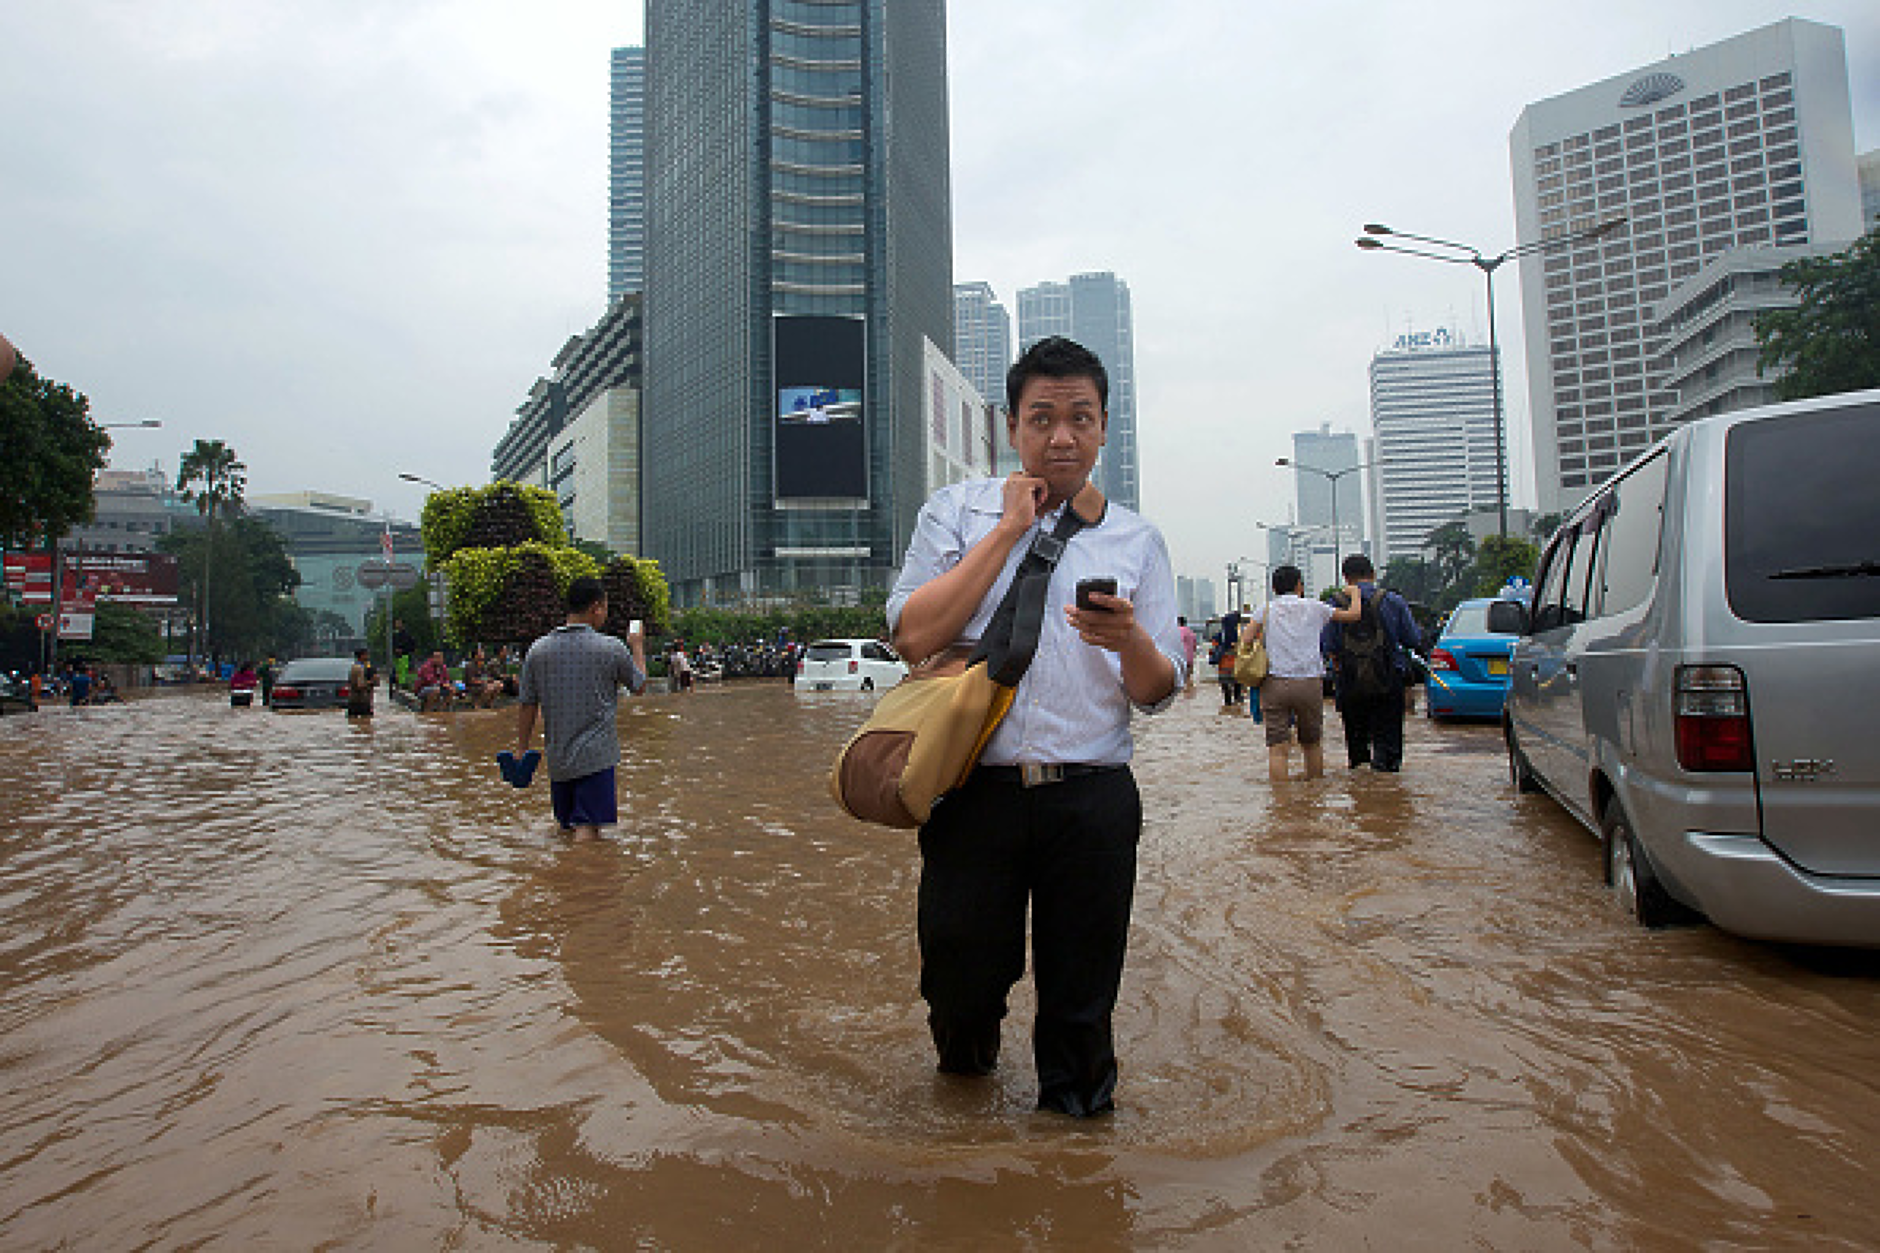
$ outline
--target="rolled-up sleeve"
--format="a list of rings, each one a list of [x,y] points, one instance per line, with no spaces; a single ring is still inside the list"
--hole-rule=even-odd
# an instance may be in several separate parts
[[[898,576],[887,603],[886,614],[890,635],[897,631],[901,615],[909,598],[923,585],[956,566],[964,550],[957,497],[954,492],[942,492],[929,500],[921,509]]]
[[[1174,681],[1168,693],[1159,701],[1146,705],[1132,702],[1138,710],[1147,714],[1157,713],[1169,707],[1177,694],[1185,688],[1187,680],[1187,665],[1180,637],[1173,571],[1165,540],[1158,531],[1154,533],[1133,606],[1136,621],[1148,633],[1158,649],[1173,665]]]

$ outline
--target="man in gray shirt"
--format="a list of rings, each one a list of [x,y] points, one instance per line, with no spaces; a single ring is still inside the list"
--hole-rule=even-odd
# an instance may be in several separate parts
[[[554,814],[562,832],[577,841],[599,838],[599,828],[618,821],[614,765],[621,759],[616,723],[618,687],[624,685],[637,695],[646,683],[643,633],[635,630],[626,643],[599,630],[608,617],[608,601],[599,578],[586,577],[573,580],[566,595],[567,624],[533,642],[524,660],[519,685],[516,758],[521,759],[530,747],[539,711],[541,717]]]

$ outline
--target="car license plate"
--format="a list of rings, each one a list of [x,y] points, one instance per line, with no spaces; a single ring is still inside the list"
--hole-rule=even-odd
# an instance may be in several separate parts
[[[1488,659],[1487,666],[1488,675],[1497,677],[1506,676],[1509,672],[1509,664],[1506,659],[1498,658]]]
[[[813,685],[813,690],[820,691],[827,691],[832,690],[832,683],[826,682],[818,682]]]

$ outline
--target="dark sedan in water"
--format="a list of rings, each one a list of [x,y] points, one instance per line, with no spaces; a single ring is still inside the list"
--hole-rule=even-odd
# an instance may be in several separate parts
[[[348,681],[353,660],[345,657],[298,658],[286,663],[275,677],[269,701],[271,707],[278,710],[315,709],[343,707],[348,699]]]

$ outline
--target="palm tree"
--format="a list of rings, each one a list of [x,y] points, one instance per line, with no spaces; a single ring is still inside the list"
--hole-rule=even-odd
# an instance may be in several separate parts
[[[207,522],[208,532],[203,564],[200,618],[204,650],[213,660],[213,653],[208,650],[210,569],[214,543],[216,516],[232,507],[240,509],[244,496],[246,466],[223,441],[198,439],[191,450],[182,456],[176,488],[184,499],[193,501]]]

